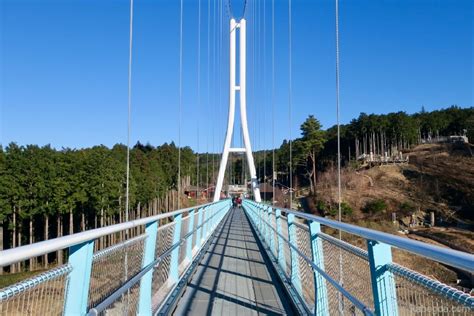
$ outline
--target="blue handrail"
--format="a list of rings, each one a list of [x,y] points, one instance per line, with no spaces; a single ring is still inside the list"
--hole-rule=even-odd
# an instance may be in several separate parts
[[[171,256],[171,263],[168,268],[169,284],[174,284],[169,291],[174,291],[183,276],[194,264],[203,248],[230,208],[230,200],[222,200],[217,202],[197,206],[97,229],[45,241],[0,252],[0,266],[3,266],[55,251],[60,249],[69,248],[69,259],[67,264],[59,269],[57,268],[7,288],[0,291],[0,304],[13,298],[17,295],[26,295],[28,290],[43,283],[51,280],[58,275],[67,276],[64,298],[63,314],[83,315],[88,313],[92,315],[97,314],[106,309],[125,293],[140,282],[139,300],[136,307],[139,314],[152,314],[152,270],[158,267],[165,258]],[[140,242],[145,245],[138,255],[142,258],[139,269],[132,275],[126,275],[124,280],[116,287],[109,287],[110,293],[87,310],[90,297],[92,266],[94,261],[115,253]],[[93,254],[94,242],[97,238],[139,226],[145,226],[145,233]],[[155,253],[158,239],[157,234],[161,229],[166,229],[173,224],[173,243],[157,257]],[[185,250],[187,261],[183,265],[184,271],[178,271],[180,248]],[[173,223],[167,224],[159,228],[159,220],[169,217],[175,218]],[[180,225],[185,213],[189,225],[184,232],[186,225]],[[194,216],[198,216],[198,222],[194,226]],[[196,234],[195,246],[192,247],[194,234]],[[27,295],[38,295],[32,292]]]
[[[456,289],[392,262],[392,246],[435,261],[470,272],[474,272],[474,255],[450,249],[443,248],[397,236],[288,209],[276,207],[244,199],[243,206],[257,232],[267,247],[267,252],[279,271],[283,269],[284,273],[279,273],[284,282],[290,286],[294,301],[305,303],[300,282],[302,278],[299,257],[314,271],[314,314],[325,315],[329,313],[326,283],[329,284],[351,303],[353,307],[368,315],[372,314],[381,315],[398,315],[398,309],[414,308],[403,305],[412,299],[404,297],[400,308],[397,299],[398,287],[403,286],[397,283],[395,276],[403,278],[413,286],[420,285],[433,295],[437,295],[454,303],[458,307],[474,313],[474,297]],[[361,294],[357,297],[352,294],[340,280],[336,280],[325,271],[325,264],[323,248],[321,241],[325,241],[367,263],[370,274],[369,281],[372,288],[373,307],[363,303],[359,299],[372,303]],[[367,243],[367,251],[359,248],[321,232],[320,224],[364,238]],[[300,249],[301,245],[295,232],[295,226],[309,236],[312,258],[310,258]],[[287,227],[288,231],[283,234],[281,222],[282,213],[286,214]],[[290,258],[286,257],[282,248],[284,243],[290,248]],[[286,259],[290,260],[290,272],[286,272]],[[340,312],[345,307],[341,303],[338,307]],[[295,218],[303,219],[301,223],[296,222]],[[271,220],[271,216],[275,216],[275,221]],[[275,253],[278,258],[273,258]],[[309,238],[305,237],[306,243]],[[303,224],[306,220],[307,225]]]

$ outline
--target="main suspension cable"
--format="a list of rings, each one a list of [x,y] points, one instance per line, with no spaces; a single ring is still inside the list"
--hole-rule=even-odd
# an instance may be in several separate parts
[[[126,190],[125,221],[128,222],[129,218],[129,203],[130,169],[130,146],[131,124],[131,116],[132,94],[132,60],[133,38],[133,9],[134,5],[133,0],[130,0],[130,12],[129,35],[129,51],[128,74],[128,111],[127,134],[127,143],[126,166]],[[126,233],[129,231],[127,229]]]
[[[292,135],[291,131],[292,119],[292,1],[290,0],[288,2],[288,47],[289,45],[288,54],[288,66],[289,70],[288,85],[288,108],[289,130],[289,152],[290,164],[289,169],[290,205],[290,209],[292,209],[293,195],[293,175],[292,170],[293,166],[292,159]]]
[[[126,192],[125,221],[128,222],[129,220],[129,207],[130,201],[129,195],[130,179],[130,147],[131,125],[131,117],[132,95],[132,62],[133,40],[133,12],[134,4],[133,0],[130,0],[129,42],[129,51],[128,74],[128,112],[127,133],[126,174]],[[124,257],[125,263],[124,280],[128,280],[128,253]],[[128,240],[129,234],[128,228],[125,232],[125,239]],[[130,293],[131,292],[127,291],[127,303],[130,299]]]
[[[179,96],[178,131],[178,168],[177,187],[178,191],[177,204],[177,208],[180,209],[181,180],[181,134],[182,112],[182,84],[183,78],[182,74],[183,62],[183,0],[180,0],[180,32],[179,37],[180,35],[179,44]]]
[[[342,223],[342,218],[341,203],[342,199],[341,186],[341,161],[340,138],[340,79],[339,42],[339,0],[335,0],[335,21],[336,63],[336,83],[336,109],[337,131],[337,171],[338,193],[338,221]],[[342,252],[340,248],[339,253],[339,283],[342,287],[343,283],[343,261]],[[343,312],[344,308],[344,299],[340,292],[339,294],[339,313]],[[342,232],[339,228],[339,239],[342,240]]]
[[[263,64],[263,103],[262,101],[263,109],[262,117],[263,121],[263,124],[266,124],[266,114],[265,107],[267,94],[266,69],[266,4],[265,6],[266,1],[263,1],[263,35],[262,39],[263,51],[263,56],[262,60]],[[266,186],[266,139],[265,137],[266,133],[262,133],[263,143],[263,177],[264,189]],[[266,199],[266,190],[264,196]]]
[[[196,166],[196,204],[199,197],[199,185],[200,187],[199,180],[200,173],[199,166],[199,157],[200,159],[199,150],[199,131],[200,133],[199,124],[199,119],[201,104],[200,82],[201,60],[201,54],[200,56],[201,50],[201,0],[198,0],[198,52],[197,57],[198,61],[197,78],[197,91],[198,89],[197,98],[197,113],[196,117],[197,125],[197,143]]]
[[[272,206],[275,200],[275,180],[276,182],[275,175],[275,0],[272,0]]]
[[[210,5],[210,0],[208,0],[207,3],[207,59],[207,93],[208,109],[211,110],[210,85],[210,9],[211,3]],[[209,201],[209,137],[206,137],[206,197]],[[208,134],[210,129],[208,126]]]

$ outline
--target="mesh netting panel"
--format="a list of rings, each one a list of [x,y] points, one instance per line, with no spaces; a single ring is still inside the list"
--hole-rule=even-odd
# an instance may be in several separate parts
[[[358,309],[346,298],[341,294],[341,292],[330,283],[326,281],[323,282],[326,284],[327,293],[328,313],[330,315],[364,315],[364,313]],[[367,291],[371,291],[368,288]]]
[[[6,288],[0,290],[4,295],[0,296],[0,315],[61,315],[63,311],[63,307],[65,300],[65,296],[67,288],[67,280],[70,269],[67,265],[50,270],[35,277],[15,284]]]
[[[194,232],[192,236],[192,249],[194,250],[196,247],[197,243],[196,238],[197,240],[197,231],[196,231],[198,224],[198,217],[199,213],[198,210],[196,210],[194,216],[193,230]]]
[[[287,242],[283,240],[283,252],[285,257],[286,265],[286,273],[287,277],[290,277],[291,271],[291,249]],[[283,237],[287,240],[289,240],[288,233],[288,225],[287,218],[283,216],[281,216],[281,221],[280,219],[281,227],[281,233]]]
[[[162,303],[172,285],[168,280],[170,271],[171,253],[165,257],[160,262],[153,272],[152,295],[152,305],[154,312],[158,306]]]
[[[314,304],[314,275],[313,270],[309,263],[300,256],[298,256],[299,260],[299,265],[301,281],[304,299],[309,307],[312,308]],[[297,244],[298,249],[309,259],[312,260],[312,255],[310,239],[309,230],[305,227],[298,226],[296,226]]]
[[[163,254],[165,252],[172,246],[173,238],[175,223],[173,222],[160,227],[157,233],[156,247],[155,252],[155,257],[157,258]]]
[[[371,283],[370,270],[368,261],[324,239],[322,240],[324,257],[324,270],[331,278],[337,281],[342,280],[343,287],[357,299],[368,307],[372,309],[374,305],[371,290]]]
[[[276,232],[277,231],[276,220],[276,215],[273,211],[270,216],[270,224],[273,229],[270,229],[270,235],[272,239],[271,242],[274,246],[272,250],[273,255],[276,257],[277,257],[278,238],[277,240],[277,238],[278,236]]]
[[[170,253],[163,258],[153,270],[152,293],[152,306],[154,311],[159,306],[164,299],[170,287],[167,281],[169,276],[170,268],[171,253]],[[159,229],[157,236],[157,242],[156,257],[160,257],[164,253],[171,248],[173,241],[174,230],[175,224],[171,223]]]
[[[144,247],[146,236],[142,235],[125,243],[110,247],[95,254],[93,259],[91,275],[88,308],[94,307],[104,299],[111,294],[140,271],[142,264]]]
[[[183,239],[188,232],[190,217],[191,216],[186,216],[188,217],[183,218],[182,223],[180,234],[180,241]],[[186,257],[186,241],[179,246],[179,257],[178,264],[181,266]],[[193,237],[188,237],[191,238]]]
[[[138,309],[140,286],[140,282],[135,283],[129,290],[120,296],[116,301],[109,305],[107,309],[100,313],[100,315],[117,315],[126,316],[130,315],[130,316],[138,314]]]
[[[474,315],[474,306],[468,307],[437,293],[426,287],[416,283],[404,276],[394,274],[393,276],[395,280],[398,306],[399,315]]]

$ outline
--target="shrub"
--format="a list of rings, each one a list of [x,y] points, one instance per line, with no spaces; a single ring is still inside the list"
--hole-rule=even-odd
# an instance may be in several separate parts
[[[408,202],[403,202],[399,207],[399,211],[403,214],[407,214],[413,212],[415,210],[415,206],[412,203]]]
[[[347,216],[351,216],[353,214],[353,210],[350,205],[344,202],[342,202],[341,205],[341,210],[343,215]]]
[[[329,206],[322,200],[317,200],[316,203],[316,207],[320,214],[325,215],[329,212],[330,212],[330,206]]]
[[[372,213],[370,214],[379,213],[384,211],[387,209],[387,205],[384,200],[380,199],[375,200],[371,201],[370,201],[366,203],[364,207],[361,209],[366,213]]]
[[[318,200],[317,203],[318,210],[320,210],[324,215],[337,216],[338,214],[338,207],[337,203],[325,203],[324,201]],[[341,212],[343,216],[351,216],[353,213],[353,209],[347,203],[343,202],[341,202]]]

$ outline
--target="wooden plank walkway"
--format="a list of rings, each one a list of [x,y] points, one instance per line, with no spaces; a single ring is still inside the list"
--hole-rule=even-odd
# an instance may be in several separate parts
[[[221,226],[186,289],[175,310],[173,315],[222,315],[229,316],[236,315],[240,316],[249,315],[293,315],[294,313],[289,300],[279,281],[277,276],[271,267],[271,263],[266,255],[262,255],[265,251],[257,241],[257,237],[252,230],[248,219],[242,209],[236,208],[231,210]]]

